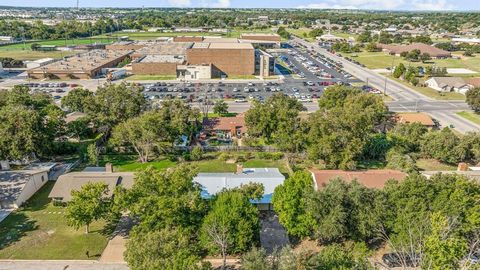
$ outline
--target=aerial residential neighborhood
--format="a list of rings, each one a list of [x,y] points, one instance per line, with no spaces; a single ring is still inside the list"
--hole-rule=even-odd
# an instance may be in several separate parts
[[[333,0],[265,1],[238,0],[101,2],[89,0],[0,2],[0,269],[59,270],[184,270],[347,270],[423,269],[428,270],[480,269],[480,4],[473,1],[432,0],[374,1]]]

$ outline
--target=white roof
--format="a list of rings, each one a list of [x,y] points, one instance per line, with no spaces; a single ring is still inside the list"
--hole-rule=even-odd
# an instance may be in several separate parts
[[[193,180],[201,185],[202,187],[208,194],[213,195],[224,189],[230,189],[251,183],[259,183],[264,185],[264,195],[272,194],[277,186],[283,183],[285,179],[284,175],[276,168],[244,168],[242,173],[199,173]]]

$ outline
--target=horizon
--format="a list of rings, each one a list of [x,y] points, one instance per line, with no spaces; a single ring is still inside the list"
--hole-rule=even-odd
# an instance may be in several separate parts
[[[301,0],[294,2],[287,0],[277,0],[273,5],[272,1],[265,1],[259,2],[251,0],[239,1],[241,0],[203,0],[199,1],[185,0],[163,0],[159,1],[147,0],[137,0],[134,6],[131,1],[119,0],[112,4],[106,4],[91,0],[79,0],[79,8],[126,8],[130,9],[149,8],[182,8],[186,9],[193,8],[222,8],[255,9],[259,8],[272,9],[297,9],[320,10],[384,11],[405,12],[480,12],[480,2],[471,2],[467,0],[395,0],[374,0],[370,1],[366,0]],[[11,8],[75,8],[77,4],[76,0],[61,1],[55,0],[45,0],[40,3],[36,0],[20,0],[14,5],[3,0],[0,0],[0,6]]]

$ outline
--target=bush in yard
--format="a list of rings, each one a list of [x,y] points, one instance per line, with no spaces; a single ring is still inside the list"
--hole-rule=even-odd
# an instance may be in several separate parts
[[[478,113],[479,111],[480,113],[480,87],[476,87],[467,91],[466,96],[466,100],[467,104],[471,107],[471,109]]]
[[[202,159],[203,155],[203,151],[201,147],[199,146],[195,146],[191,151],[190,156],[192,160],[197,161]]]
[[[231,157],[232,159],[232,155],[230,153],[224,152],[222,153],[218,156],[218,158],[219,160],[226,161],[230,159]]]

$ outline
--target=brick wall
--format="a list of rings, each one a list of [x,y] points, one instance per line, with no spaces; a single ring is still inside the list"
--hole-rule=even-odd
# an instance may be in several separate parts
[[[212,64],[215,68],[228,75],[253,75],[255,72],[255,60],[254,49],[219,49],[197,48],[187,49],[187,60],[189,64],[197,65],[202,64]]]
[[[143,63],[139,62],[141,63],[133,63],[132,66],[132,73],[134,74],[151,75],[176,75],[177,64],[175,63]]]

